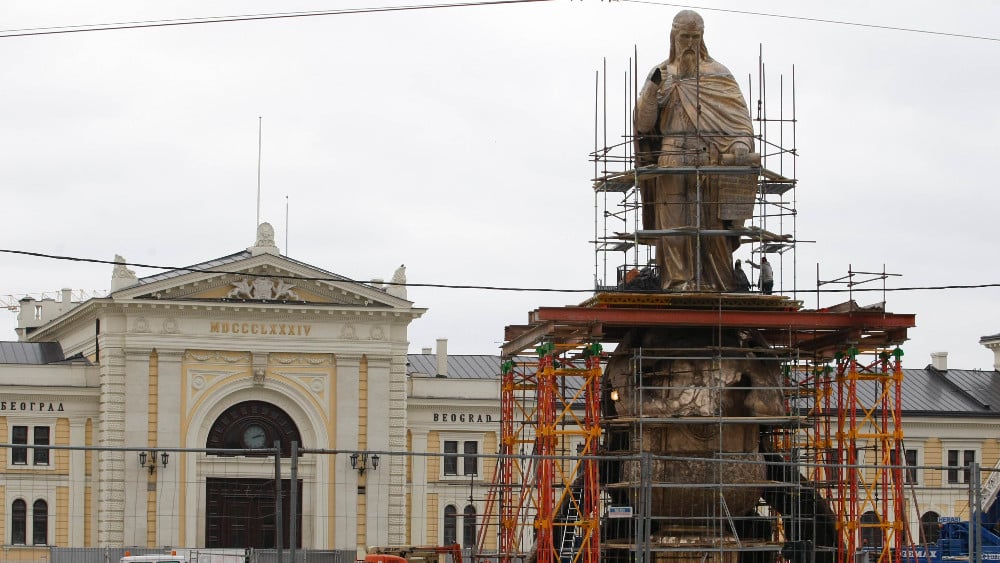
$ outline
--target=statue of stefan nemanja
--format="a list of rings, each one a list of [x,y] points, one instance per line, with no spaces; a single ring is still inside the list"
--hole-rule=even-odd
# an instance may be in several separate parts
[[[704,21],[695,11],[683,10],[675,16],[671,29],[669,58],[651,70],[640,92],[635,112],[637,166],[678,167],[748,164],[760,158],[754,153],[753,129],[747,106],[736,81],[728,69],[710,57],[703,39]],[[741,227],[752,212],[756,176],[700,175],[700,195],[696,174],[664,174],[640,181],[643,228],[647,230],[677,229],[728,230]],[[656,261],[660,269],[662,289],[672,291],[728,291],[733,289],[733,270],[732,253],[739,245],[739,236],[707,234],[697,238],[689,235],[659,236],[656,242]]]

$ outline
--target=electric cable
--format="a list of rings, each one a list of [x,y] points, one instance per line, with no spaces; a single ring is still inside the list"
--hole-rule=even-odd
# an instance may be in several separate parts
[[[366,8],[351,8],[336,10],[329,10],[251,14],[209,17],[135,21],[34,28],[0,30],[0,38],[76,33],[94,31],[102,31],[219,23],[280,19],[337,15],[421,10],[447,8],[475,7],[544,2],[551,2],[556,0],[483,0],[475,2],[389,6]]]
[[[369,13],[467,7],[544,2],[551,2],[556,0],[484,0],[475,2],[354,8],[334,10],[249,14],[195,18],[184,18],[157,20],[147,20],[93,24],[0,30],[0,38],[115,30],[248,21]],[[877,24],[763,12],[709,7],[647,0],[614,0],[619,2],[693,9],[821,23],[925,34],[959,38],[999,42],[1000,38]]]
[[[819,18],[742,10],[718,8],[655,1],[651,0],[616,0],[622,2],[692,9],[730,13],[745,15],[759,16],[811,22],[851,26],[894,31],[899,31],[978,40],[1000,42],[1000,38],[920,29],[885,25]]]
[[[270,278],[305,281],[345,282],[372,285],[452,289],[468,289],[515,292],[586,293],[593,293],[595,288],[578,289],[566,288],[493,286],[487,285],[432,283],[396,282],[380,280],[357,280],[342,276],[304,276],[281,274],[267,274]],[[135,262],[118,262],[113,260],[57,255],[31,251],[8,249],[0,249],[0,253],[74,262],[128,266],[171,271],[236,275],[248,275],[246,271],[231,270],[215,268],[205,268],[194,266],[177,267]],[[915,286],[891,288],[860,288],[856,286],[843,289],[821,289],[819,293],[880,292],[890,292],[995,288],[1000,287],[1000,283],[983,283],[981,284],[955,284],[932,286]],[[816,293],[815,289],[808,292]]]

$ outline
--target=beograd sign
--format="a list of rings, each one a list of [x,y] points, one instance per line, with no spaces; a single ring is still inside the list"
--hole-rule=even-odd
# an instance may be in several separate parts
[[[433,422],[437,422],[446,423],[450,422],[473,423],[492,423],[493,421],[491,414],[478,414],[469,412],[471,413],[433,413]]]
[[[37,412],[64,412],[63,402],[26,401],[12,400],[4,400],[0,397],[0,411],[14,411]]]

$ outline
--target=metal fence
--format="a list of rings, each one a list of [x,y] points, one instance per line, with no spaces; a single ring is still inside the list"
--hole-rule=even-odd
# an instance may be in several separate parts
[[[233,549],[177,549],[177,554],[186,556],[190,563],[280,563],[292,563],[291,550],[282,550],[280,560],[278,551],[274,549],[239,550]],[[165,553],[164,549],[136,548],[87,548],[51,547],[49,560],[53,563],[118,563],[126,553],[133,555],[143,555]],[[352,550],[323,550],[297,549],[294,563],[356,563],[356,552]],[[3,558],[5,562],[28,561],[37,561],[37,558],[25,559]]]
[[[785,550],[796,541],[813,545],[830,519],[855,535],[851,544],[861,552],[879,550],[901,535],[901,546],[918,549],[936,542],[942,521],[969,520],[993,526],[1000,520],[997,492],[1000,488],[1000,472],[993,468],[981,468],[975,460],[996,455],[982,447],[945,445],[937,449],[924,445],[899,457],[861,448],[854,457],[860,462],[847,474],[842,466],[786,461],[777,453],[761,458],[749,455],[688,458],[648,454],[595,457],[601,464],[601,545],[604,554],[619,553],[608,560],[628,560],[636,554],[678,549],[667,544],[673,529],[688,528],[703,521],[701,535],[688,541],[712,540],[718,551]],[[406,525],[412,528],[412,544],[466,543],[465,535],[498,537],[501,512],[491,491],[497,455],[478,453],[495,448],[495,443],[477,442],[466,451],[462,438],[444,433],[427,441],[429,447],[443,451],[422,453],[368,452],[369,457],[348,452],[306,451],[300,461],[310,471],[297,474],[310,484],[296,511],[322,526],[350,519],[365,522],[365,515],[357,512],[389,494],[391,470],[406,477],[401,491],[410,497]],[[262,477],[272,466],[256,450],[216,457],[205,451],[172,452],[168,465],[161,461],[155,473],[141,466],[135,451],[126,452],[139,509],[129,513],[144,519],[162,517],[165,523],[178,520],[177,506],[147,501],[147,492],[206,486],[197,474],[180,481],[174,468],[187,456],[197,456],[190,465],[203,464],[217,476],[245,477],[245,466],[256,464]],[[149,548],[13,546],[0,546],[0,562],[44,561],[55,563],[117,563],[127,550],[133,555],[164,553],[164,549]],[[176,548],[195,563],[292,563],[293,550],[253,549]],[[564,503],[555,508],[554,543],[560,551],[578,548],[572,503],[578,502],[569,480]],[[9,496],[17,486],[26,498],[58,498],[49,491],[52,479],[10,472],[0,475]],[[873,473],[890,469],[902,480],[902,514],[887,514],[886,490],[864,490]],[[294,563],[353,563],[358,556],[355,550],[294,549]],[[348,504],[321,518],[314,515],[319,503],[307,497],[336,487],[353,493]],[[522,554],[530,553],[536,515],[528,502],[515,523],[523,532]],[[856,495],[857,522],[845,525],[852,516],[836,511],[843,495]],[[368,532],[400,525],[381,513],[368,516]],[[524,471],[517,480],[530,484],[537,456],[517,456]],[[567,454],[556,463],[557,471],[568,471],[584,457]],[[624,518],[613,518],[611,509],[629,508]],[[898,458],[906,464],[892,467],[878,462]],[[98,486],[91,476],[80,473],[88,487]],[[916,465],[913,461],[945,462],[945,465]],[[844,474],[856,475],[857,483],[846,482]],[[320,462],[327,464],[328,472],[314,469]],[[494,540],[479,549],[497,549]],[[287,458],[282,476],[290,478]],[[576,451],[575,444],[567,444],[566,452]],[[67,463],[68,480],[75,474]],[[641,470],[645,459],[650,471]],[[147,489],[147,481],[159,485]]]

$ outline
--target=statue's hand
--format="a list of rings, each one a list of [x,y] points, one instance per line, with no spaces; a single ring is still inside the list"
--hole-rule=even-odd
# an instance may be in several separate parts
[[[744,143],[737,143],[733,145],[728,153],[721,155],[721,164],[730,166],[735,165],[749,165],[760,166],[760,153],[750,153],[750,148]]]

